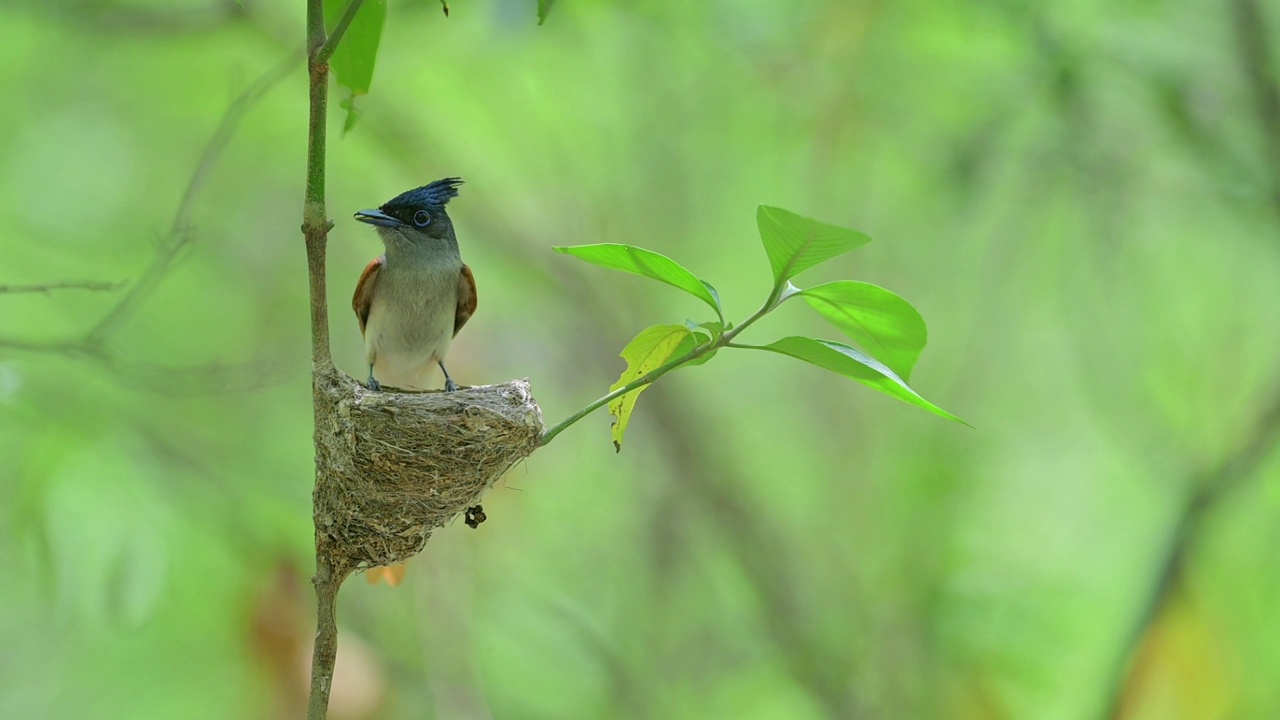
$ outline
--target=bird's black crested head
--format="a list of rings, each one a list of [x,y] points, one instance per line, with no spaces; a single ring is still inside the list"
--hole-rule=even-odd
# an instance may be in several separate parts
[[[390,200],[381,206],[382,211],[397,217],[406,212],[410,217],[399,218],[410,223],[412,214],[419,209],[443,211],[448,201],[458,195],[458,188],[464,181],[460,178],[455,177],[441,179],[424,186],[407,191]]]
[[[461,178],[454,177],[441,179],[424,186],[407,191],[386,202],[377,210],[366,210],[356,213],[356,217],[363,222],[387,228],[415,229],[433,237],[445,237],[452,229],[452,223],[444,209],[449,200],[458,195],[458,186],[463,183]]]

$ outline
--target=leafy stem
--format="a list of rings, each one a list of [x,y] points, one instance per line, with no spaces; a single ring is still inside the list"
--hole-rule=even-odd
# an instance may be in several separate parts
[[[615,419],[611,432],[618,451],[641,390],[679,366],[706,363],[719,348],[728,347],[763,351],[788,356],[833,372],[942,417],[959,422],[965,422],[921,397],[905,382],[928,337],[923,320],[913,307],[897,295],[869,283],[839,280],[801,290],[789,280],[801,272],[870,242],[866,234],[796,215],[784,209],[762,205],[757,208],[757,224],[774,280],[763,306],[736,327],[725,325],[719,295],[715,288],[669,257],[640,247],[614,243],[554,247],[556,251],[605,268],[647,277],[689,293],[714,309],[719,322],[653,325],[637,334],[620,353],[628,365],[610,391],[541,435],[540,444],[544,446],[565,429],[605,404]],[[790,298],[802,295],[810,307],[855,341],[875,352],[875,356],[843,343],[798,336],[785,337],[763,346],[733,343],[745,329]]]
[[[731,340],[752,324],[774,309],[790,295],[779,297],[782,291],[779,285],[758,310],[742,322],[722,334],[696,346],[687,353],[669,361],[652,370],[633,381],[596,399],[566,419],[543,433],[539,441],[539,446],[544,446],[569,427],[601,407],[633,391],[651,384],[664,375],[713,351],[731,344]]]

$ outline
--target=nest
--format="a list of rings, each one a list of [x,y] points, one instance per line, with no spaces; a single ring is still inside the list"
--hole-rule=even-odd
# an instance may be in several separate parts
[[[318,547],[329,556],[335,567],[349,569],[402,563],[422,549],[433,530],[471,508],[498,478],[537,448],[543,427],[540,410],[532,396],[527,380],[441,392],[411,393],[369,391],[345,375],[333,374],[318,384],[317,479],[314,500]]]

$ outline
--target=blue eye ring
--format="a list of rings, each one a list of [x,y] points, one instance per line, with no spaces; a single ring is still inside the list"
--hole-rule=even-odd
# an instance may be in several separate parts
[[[431,220],[430,214],[424,210],[419,210],[413,214],[413,222],[418,227],[424,227],[430,224]]]

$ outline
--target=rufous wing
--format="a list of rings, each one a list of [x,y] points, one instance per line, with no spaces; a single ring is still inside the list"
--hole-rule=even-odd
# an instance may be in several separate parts
[[[370,312],[374,289],[380,270],[386,259],[385,255],[374,259],[365,268],[356,286],[352,304],[357,317],[361,333],[364,334]]]
[[[473,273],[467,265],[462,264],[458,290],[458,297],[455,318],[454,335],[456,335],[474,313],[477,306],[477,291]]]

